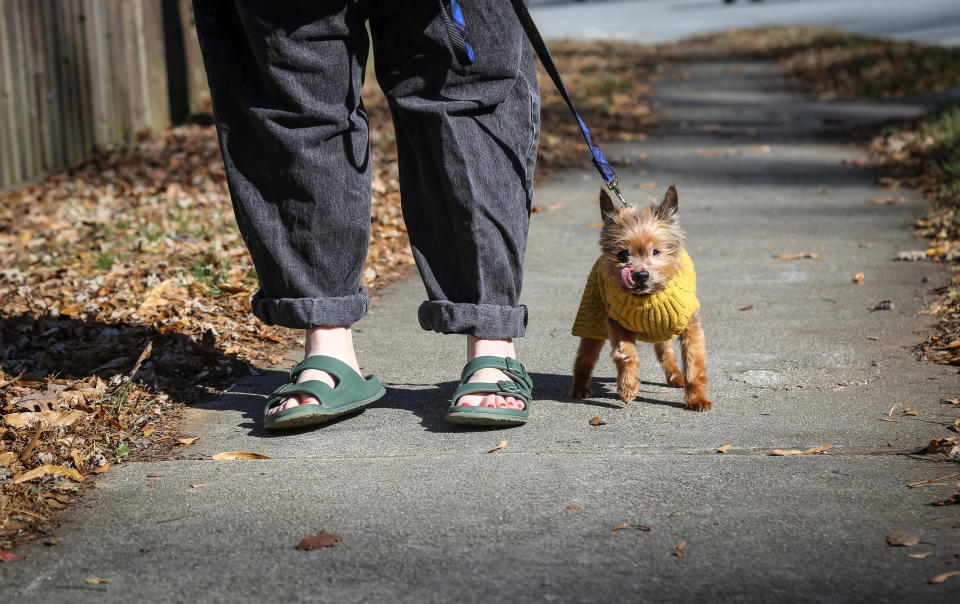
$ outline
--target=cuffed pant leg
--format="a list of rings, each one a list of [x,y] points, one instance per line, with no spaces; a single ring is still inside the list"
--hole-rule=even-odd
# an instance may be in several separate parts
[[[379,4],[371,18],[378,80],[389,99],[396,129],[403,211],[416,263],[426,286],[428,300],[420,307],[419,318],[423,328],[443,333],[464,333],[483,338],[510,338],[524,335],[527,309],[519,304],[539,126],[539,95],[531,50],[513,11],[500,0],[479,0],[461,4],[477,60],[467,67],[458,63],[435,2],[420,1]]]
[[[253,312],[264,322],[294,328],[353,324],[367,312],[370,300],[359,282],[370,236],[370,174],[367,119],[360,97],[369,44],[365,26],[365,3],[353,1],[295,2],[248,0],[194,0],[196,22],[212,96],[218,135],[238,226],[256,267],[261,290],[252,299]]]

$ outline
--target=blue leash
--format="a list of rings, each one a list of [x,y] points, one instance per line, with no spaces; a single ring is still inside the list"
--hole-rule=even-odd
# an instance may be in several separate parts
[[[588,128],[578,113],[570,96],[564,85],[553,59],[523,0],[510,0],[523,28],[542,64],[575,118],[592,156],[592,162],[602,177],[607,188],[615,193],[624,206],[629,206],[620,191],[618,178],[599,146],[593,139]],[[463,64],[471,64],[474,60],[473,48],[467,40],[467,30],[460,6],[457,0],[449,0],[450,10],[441,2],[441,12],[458,58]]]

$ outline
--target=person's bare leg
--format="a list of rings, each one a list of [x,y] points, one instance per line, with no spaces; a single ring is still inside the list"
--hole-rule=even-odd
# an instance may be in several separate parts
[[[351,328],[347,326],[338,327],[318,327],[305,331],[305,357],[320,355],[333,357],[347,364],[360,374],[360,370],[355,354]],[[303,404],[320,404],[317,399],[308,395],[295,395],[272,409],[268,414]],[[316,380],[321,381],[331,386],[335,385],[333,378],[325,372],[317,370],[309,369],[302,372],[298,378],[298,383],[310,380]]]
[[[479,356],[492,356],[516,358],[515,348],[512,339],[481,339],[467,335],[467,362]],[[480,406],[519,409],[524,409],[524,400],[511,397],[504,397],[494,394],[486,394],[481,393],[461,396],[457,405],[470,406]],[[511,378],[498,369],[485,368],[475,373],[467,382],[483,382],[494,383],[504,380],[510,381]]]

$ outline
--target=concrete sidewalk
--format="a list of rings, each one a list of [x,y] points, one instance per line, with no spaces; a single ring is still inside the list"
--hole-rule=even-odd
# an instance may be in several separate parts
[[[904,205],[876,206],[867,200],[885,195],[867,174],[840,161],[861,154],[828,130],[830,123],[921,111],[910,104],[818,104],[784,88],[780,72],[767,65],[709,57],[669,66],[656,90],[664,136],[637,143],[605,145],[632,197],[642,200],[676,182],[704,312],[713,413],[685,412],[680,391],[666,388],[651,350],[643,350],[644,389],[638,402],[624,407],[613,394],[614,368],[605,354],[600,360],[592,400],[566,399],[576,341],[568,334],[583,284],[597,253],[599,180],[591,170],[564,173],[538,188],[536,204],[562,206],[533,216],[525,284],[531,327],[519,350],[536,384],[532,423],[515,430],[462,430],[442,419],[462,362],[463,339],[423,333],[414,319],[423,294],[417,278],[391,286],[357,328],[360,361],[388,385],[388,395],[366,412],[320,429],[276,437],[262,431],[263,395],[283,379],[278,371],[243,380],[225,399],[190,412],[188,433],[202,437],[176,461],[125,464],[109,472],[61,532],[61,545],[27,547],[28,560],[0,566],[0,601],[165,601],[484,602],[490,601],[957,602],[960,577],[936,586],[927,580],[960,567],[960,519],[957,508],[926,505],[957,492],[956,477],[936,486],[908,489],[906,483],[959,472],[958,464],[913,454],[957,416],[940,398],[958,395],[957,369],[918,363],[909,349],[932,320],[917,315],[925,291],[944,278],[933,264],[893,262],[897,251],[920,248],[907,223],[923,206],[914,193]],[[337,547],[304,553],[293,548],[301,538],[322,531],[343,536]],[[829,443],[834,447],[819,457],[769,457],[771,448],[806,448]],[[216,462],[209,455],[234,450],[264,453],[272,460]],[[925,543],[910,549],[889,547],[884,540],[892,531],[908,531]],[[824,254],[821,260],[782,261],[772,255],[805,251]],[[880,421],[894,404],[918,409],[919,415]],[[867,308],[884,299],[894,301],[896,310],[871,312]],[[649,526],[649,531],[610,529],[621,521]],[[110,584],[87,585],[87,577],[109,578]],[[684,540],[686,558],[671,555]],[[915,552],[932,552],[925,560],[906,557]],[[504,450],[483,454],[505,438]],[[862,270],[866,284],[850,282]],[[593,415],[608,423],[591,428]],[[713,453],[731,443],[728,455]]]

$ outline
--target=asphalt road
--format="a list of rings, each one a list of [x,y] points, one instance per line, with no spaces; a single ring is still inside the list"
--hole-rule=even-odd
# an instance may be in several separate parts
[[[464,430],[442,419],[461,366],[462,339],[422,332],[414,319],[424,291],[416,278],[392,285],[357,327],[360,361],[386,383],[389,394],[363,413],[316,430],[273,437],[262,430],[263,395],[283,380],[279,371],[243,379],[224,399],[189,412],[187,433],[201,438],[176,460],[112,467],[59,533],[62,544],[25,547],[26,560],[0,565],[0,602],[232,602],[299,601],[322,602],[960,602],[960,577],[935,586],[927,580],[955,568],[960,551],[958,508],[928,505],[957,491],[957,477],[912,490],[907,483],[956,473],[957,464],[915,453],[933,436],[945,436],[956,411],[938,399],[958,395],[957,369],[920,363],[909,349],[931,320],[917,314],[930,287],[945,277],[934,264],[894,262],[896,252],[919,247],[907,224],[924,206],[915,192],[897,191],[908,203],[878,206],[869,200],[888,196],[868,173],[841,161],[861,155],[834,129],[857,120],[917,114],[923,107],[905,103],[817,103],[794,91],[774,66],[705,56],[668,66],[654,90],[664,136],[607,146],[630,197],[641,202],[676,182],[703,309],[714,412],[685,411],[680,390],[666,388],[650,350],[643,350],[641,400],[625,406],[613,395],[614,369],[604,354],[598,368],[591,400],[566,399],[576,342],[569,333],[583,283],[596,255],[599,180],[589,167],[557,175],[537,188],[535,203],[554,208],[533,215],[524,294],[531,322],[519,350],[536,383],[532,422],[513,430]],[[307,552],[294,549],[302,538],[322,531],[343,537],[336,547]],[[271,456],[270,460],[217,462],[212,453],[249,450]],[[833,445],[820,456],[772,457],[773,448],[804,448]],[[890,547],[886,537],[905,530],[924,542],[914,548]],[[785,261],[774,254],[816,251],[822,259]],[[869,312],[869,306],[892,299],[895,310]],[[917,415],[888,414],[893,406],[917,409]],[[611,530],[623,522],[650,528]],[[856,286],[851,278],[862,270],[867,282]],[[508,447],[485,454],[503,439]],[[607,425],[588,425],[595,415]]]
[[[582,2],[566,0],[532,0],[530,10],[545,38],[604,39],[649,44],[672,42],[691,36],[733,28],[753,27],[769,25],[804,25],[833,26],[854,32],[932,44],[960,46],[960,2],[953,0],[767,0],[760,2],[741,0],[729,5],[717,0],[593,0]]]

